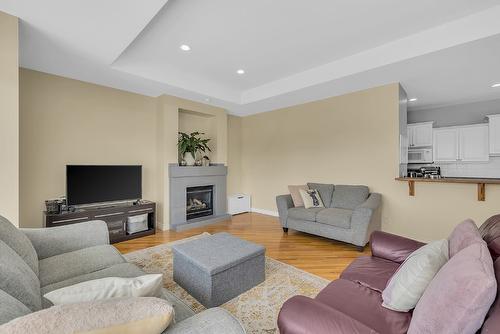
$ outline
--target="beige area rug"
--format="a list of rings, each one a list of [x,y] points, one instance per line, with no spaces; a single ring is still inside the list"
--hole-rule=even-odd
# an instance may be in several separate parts
[[[277,316],[282,305],[286,300],[295,295],[316,296],[319,291],[327,285],[329,281],[273,259],[266,257],[266,280],[259,285],[220,306],[239,318],[249,334],[258,333],[277,333]],[[139,266],[147,273],[164,273],[164,287],[181,299],[197,313],[205,309],[204,307],[173,281],[173,258],[171,248],[173,244],[198,238],[202,238],[210,235],[208,232],[200,235],[126,254],[127,260]]]

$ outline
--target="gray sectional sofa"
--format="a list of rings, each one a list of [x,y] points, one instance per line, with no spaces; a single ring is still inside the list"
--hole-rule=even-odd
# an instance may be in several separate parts
[[[81,282],[104,277],[137,277],[145,274],[141,269],[125,260],[123,256],[109,243],[109,235],[107,226],[102,220],[44,229],[18,229],[7,220],[0,215],[0,325],[16,318],[51,306],[50,302],[43,298],[44,294],[53,290]],[[238,320],[222,308],[213,308],[197,314],[167,290],[163,290],[163,298],[170,301],[174,307],[176,323],[168,328],[163,334],[186,334],[217,333],[244,334],[245,331]]]
[[[276,200],[281,224],[285,232],[290,228],[296,230],[356,245],[361,251],[368,242],[371,232],[381,229],[381,195],[377,193],[370,193],[368,186],[308,183],[309,189],[317,189],[324,204],[325,208],[313,208],[295,207],[290,194],[277,196]]]

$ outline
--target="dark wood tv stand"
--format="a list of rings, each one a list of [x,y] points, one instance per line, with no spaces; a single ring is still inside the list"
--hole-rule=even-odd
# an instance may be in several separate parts
[[[139,204],[126,203],[118,204],[113,204],[94,207],[80,208],[72,212],[67,211],[57,214],[48,214],[44,211],[44,227],[52,227],[77,223],[85,222],[93,220],[100,220],[105,221],[108,227],[110,238],[110,242],[113,243],[155,234],[156,228],[155,220],[156,216],[155,212],[156,206],[154,202],[142,200]],[[126,227],[127,218],[133,216],[139,215],[148,213],[148,230],[132,234],[127,234]]]

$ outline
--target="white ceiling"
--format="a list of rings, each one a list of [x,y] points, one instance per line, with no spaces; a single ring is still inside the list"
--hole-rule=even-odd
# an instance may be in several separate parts
[[[491,89],[491,83],[500,82],[500,0],[377,0],[311,0],[307,1],[269,0],[240,1],[234,0],[105,0],[0,0],[0,10],[21,18],[20,33],[20,64],[24,67],[153,96],[169,94],[213,104],[226,108],[234,114],[247,115],[393,82],[401,82],[410,95],[419,99],[412,107],[417,108],[487,99],[500,98],[500,89]],[[189,44],[193,50],[185,53],[178,48],[182,44]],[[245,69],[246,75],[235,74],[238,68]]]

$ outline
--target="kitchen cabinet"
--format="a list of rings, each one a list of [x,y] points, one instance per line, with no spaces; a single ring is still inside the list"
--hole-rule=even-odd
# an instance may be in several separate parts
[[[489,154],[492,155],[500,155],[500,114],[496,114],[498,115],[489,115],[487,116],[489,120]]]
[[[438,128],[433,130],[433,154],[434,162],[454,162],[458,160],[459,155],[458,150],[459,136],[459,132],[457,128]]]
[[[473,125],[457,127],[451,127],[434,129],[433,142],[433,154],[435,162],[474,162],[489,161],[489,149],[488,124],[480,124],[478,125]]]
[[[489,161],[489,133],[487,124],[482,124],[480,125],[474,125],[463,127],[459,129],[459,136],[460,140],[459,145],[459,160],[467,162],[482,161]]]
[[[420,123],[408,124],[408,130],[409,148],[428,147],[433,146],[433,122],[426,122]]]

